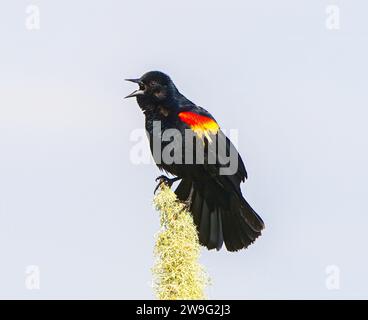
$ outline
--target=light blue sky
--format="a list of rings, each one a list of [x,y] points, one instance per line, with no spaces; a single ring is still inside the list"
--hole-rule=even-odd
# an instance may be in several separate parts
[[[246,197],[264,219],[267,227],[262,237],[247,250],[237,253],[203,251],[202,260],[213,280],[208,294],[212,299],[297,298],[368,298],[368,261],[366,253],[368,218],[367,183],[368,29],[366,1],[281,0],[277,1],[142,1],[18,1],[5,2],[0,13],[1,65],[0,88],[0,298],[153,298],[151,284],[152,251],[158,226],[158,216],[151,204],[154,181],[159,172],[154,165],[135,165],[129,160],[130,132],[143,126],[143,116],[133,100],[125,101],[121,98],[131,92],[132,85],[122,80],[155,69],[167,72],[187,97],[210,111],[224,128],[240,129],[239,148],[249,172],[249,179],[242,189]],[[29,264],[40,267],[40,290],[27,290],[25,286],[25,269]],[[40,31],[25,29],[26,7],[30,4],[38,5],[40,12]],[[340,30],[327,30],[326,25],[326,5],[338,5],[340,9]],[[334,264],[340,269],[340,290],[327,290],[325,268]]]

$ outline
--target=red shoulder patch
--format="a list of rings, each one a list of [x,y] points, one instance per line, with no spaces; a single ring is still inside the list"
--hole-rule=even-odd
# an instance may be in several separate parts
[[[182,112],[178,114],[179,118],[185,123],[190,126],[191,129],[202,139],[203,135],[207,137],[208,139],[210,134],[217,134],[219,127],[215,120],[206,116],[200,115],[194,112],[186,111],[188,112]]]

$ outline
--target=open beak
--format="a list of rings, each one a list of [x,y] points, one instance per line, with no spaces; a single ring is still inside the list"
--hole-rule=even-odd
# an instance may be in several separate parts
[[[123,98],[128,98],[135,97],[140,95],[144,95],[144,91],[142,90],[138,90],[140,89],[133,91],[132,93],[125,97]]]
[[[125,81],[127,81],[135,83],[139,83],[140,81],[140,79],[125,79]]]
[[[143,90],[140,89],[136,90],[124,98],[128,98],[135,97],[140,95],[144,95],[144,90]],[[124,80],[139,84],[140,80],[141,79],[126,79]]]

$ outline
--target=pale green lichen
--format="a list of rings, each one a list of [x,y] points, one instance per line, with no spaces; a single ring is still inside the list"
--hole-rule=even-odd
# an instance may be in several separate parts
[[[160,215],[161,230],[156,237],[156,243],[154,252],[156,261],[153,268],[154,286],[156,297],[161,300],[194,299],[205,299],[205,288],[209,283],[209,279],[201,264],[199,263],[200,251],[200,247],[197,230],[190,213],[183,203],[179,202],[174,192],[163,183],[154,199],[154,204]]]

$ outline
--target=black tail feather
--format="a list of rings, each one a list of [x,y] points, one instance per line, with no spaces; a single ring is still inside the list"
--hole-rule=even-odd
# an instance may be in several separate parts
[[[211,212],[210,217],[210,228],[209,237],[208,241],[207,246],[209,249],[214,249],[218,247],[219,235],[218,236],[219,232],[218,213],[218,209],[216,208]]]
[[[201,244],[207,245],[209,239],[210,227],[210,217],[211,213],[206,202],[206,200],[203,200],[202,210],[201,217],[201,221],[199,227],[199,240]]]
[[[190,210],[192,213],[194,222],[196,226],[199,226],[201,221],[202,212],[203,200],[199,193],[194,193],[192,196],[192,202]]]
[[[205,185],[200,187],[196,186],[188,179],[183,179],[179,185],[175,192],[181,201],[186,201],[191,194],[191,205],[190,210],[193,216],[193,220],[197,227],[200,243],[210,249],[220,249],[224,243],[228,251],[235,251],[246,248],[260,236],[264,225],[262,220],[246,201],[244,198],[239,199],[238,194],[226,194],[221,196],[227,196],[227,202],[222,198],[220,202],[215,196],[209,197],[209,190],[206,191]],[[224,203],[229,204],[224,207]]]
[[[219,250],[220,250],[223,244],[224,240],[223,234],[222,219],[222,213],[221,208],[218,208],[217,216],[218,222],[218,239],[216,249]]]

